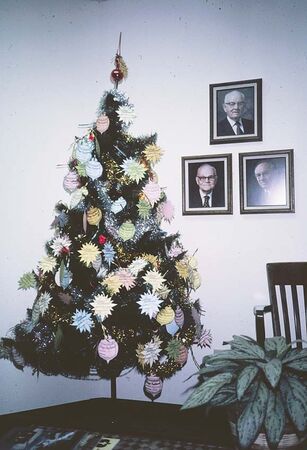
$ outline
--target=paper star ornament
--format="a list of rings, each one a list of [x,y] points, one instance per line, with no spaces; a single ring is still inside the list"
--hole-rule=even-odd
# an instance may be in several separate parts
[[[162,154],[163,156],[163,150],[162,152],[161,148],[154,144],[148,144],[143,152],[147,160],[148,161],[153,164],[158,163],[156,162],[160,161]]]
[[[149,271],[148,270],[143,278],[144,279],[146,283],[151,285],[155,291],[160,288],[161,288],[164,282],[166,281],[164,277],[155,269]]]
[[[72,318],[73,320],[72,325],[77,328],[77,330],[81,332],[81,333],[86,332],[90,332],[93,325],[93,321],[91,317],[91,314],[87,312],[84,310],[78,310],[78,308],[74,314],[73,314]]]
[[[105,285],[110,292],[115,294],[119,291],[121,286],[121,282],[117,274],[112,274],[110,275],[104,279],[103,284],[104,285]]]
[[[147,343],[143,346],[139,346],[137,352],[137,354],[140,364],[144,365],[148,364],[151,368],[154,363],[154,362],[158,361],[161,350],[161,346],[162,342],[158,337],[154,337],[151,341]]]
[[[141,257],[150,263],[156,268],[158,267],[158,260],[157,256],[150,254],[142,254]]]
[[[133,260],[129,267],[128,267],[131,273],[136,276],[138,275],[138,273],[144,269],[148,263],[145,259],[141,258],[136,258],[138,259]]]
[[[52,242],[51,247],[55,256],[58,256],[64,253],[69,253],[71,244],[72,244],[71,241],[68,236],[64,234],[63,236],[59,236],[55,238]]]
[[[127,125],[131,124],[136,117],[136,115],[132,106],[127,106],[123,105],[118,108],[117,112],[120,121]]]
[[[28,290],[26,289],[34,288],[36,285],[36,281],[35,276],[33,272],[27,272],[20,278],[18,282],[19,286],[18,290],[19,289]]]
[[[104,258],[104,259],[110,267],[111,264],[114,260],[116,252],[115,252],[114,248],[111,243],[107,242],[104,246],[103,250],[102,251]]]
[[[42,270],[44,274],[48,272],[52,272],[56,266],[57,262],[56,263],[56,258],[51,256],[45,256],[47,257],[43,257],[41,261],[39,262],[38,267]]]
[[[145,166],[136,160],[132,158],[130,158],[125,160],[121,166],[123,168],[124,172],[129,178],[137,183],[139,183],[140,180],[144,178],[146,171],[146,170]]]
[[[166,348],[166,351],[170,359],[176,360],[179,357],[181,345],[182,345],[182,342],[177,339],[171,339],[168,344]]]
[[[91,302],[91,306],[92,306],[96,315],[100,317],[102,321],[112,313],[112,311],[116,305],[115,304],[109,296],[101,294],[100,294],[95,297],[93,302]]]
[[[71,197],[70,206],[71,209],[75,208],[88,194],[88,192],[87,188],[83,186],[72,193]]]
[[[145,186],[143,189],[143,192],[146,197],[152,206],[153,205],[160,199],[161,192],[161,189],[159,185],[156,183],[152,181],[149,181]]]
[[[136,277],[126,268],[127,269],[120,269],[117,271],[117,275],[122,285],[128,290],[130,290],[135,285],[135,281]]]
[[[162,300],[156,295],[151,292],[147,292],[143,294],[142,294],[139,301],[137,302],[140,306],[142,315],[143,314],[147,314],[151,319],[156,316],[159,310],[159,307],[162,302]]]
[[[158,206],[158,214],[161,218],[170,223],[173,220],[174,216],[174,208],[173,204],[169,201],[168,200],[163,202]]]
[[[176,269],[180,277],[181,276],[184,280],[188,279],[189,275],[189,268],[186,262],[182,261],[177,261],[175,265],[176,267]]]
[[[99,248],[94,244],[92,243],[84,243],[79,251],[79,257],[82,263],[83,263],[88,267],[95,261],[100,252]]]

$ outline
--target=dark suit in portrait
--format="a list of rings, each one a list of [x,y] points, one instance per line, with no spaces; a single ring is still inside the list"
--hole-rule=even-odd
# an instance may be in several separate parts
[[[200,197],[199,189],[191,189],[189,193],[189,207],[192,208],[201,208],[203,207],[202,200],[201,195]],[[225,207],[225,196],[224,192],[218,189],[214,189],[212,192],[212,203],[211,208],[217,207]]]
[[[217,124],[217,136],[229,136],[236,135],[236,134],[233,129],[226,117]],[[254,121],[247,119],[241,118],[244,130],[244,134],[254,134]]]

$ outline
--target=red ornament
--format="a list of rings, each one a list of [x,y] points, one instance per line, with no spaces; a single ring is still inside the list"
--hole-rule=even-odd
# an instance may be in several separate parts
[[[64,247],[61,249],[61,253],[64,254],[69,254],[70,253],[70,249],[66,247]]]
[[[100,234],[98,237],[98,242],[100,245],[104,245],[107,240],[107,239],[104,235]]]
[[[119,68],[115,68],[111,73],[111,77],[113,81],[118,83],[118,82],[122,80],[124,76],[122,72]]]
[[[93,141],[95,138],[93,134],[91,134],[93,133],[89,134],[88,139],[91,141]]]

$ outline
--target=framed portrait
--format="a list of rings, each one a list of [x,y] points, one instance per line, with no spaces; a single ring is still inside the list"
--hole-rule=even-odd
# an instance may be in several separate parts
[[[222,154],[220,155],[208,155],[202,156],[182,157],[182,211],[183,215],[198,215],[203,214],[207,215],[218,214],[232,214],[232,154]]]
[[[283,213],[295,211],[294,182],[293,153],[291,148],[286,150],[268,151],[239,154],[240,199],[240,211],[242,214],[249,213]]]
[[[254,79],[252,80],[229,82],[209,85],[210,107],[210,144],[222,144],[235,142],[262,141],[262,79]]]

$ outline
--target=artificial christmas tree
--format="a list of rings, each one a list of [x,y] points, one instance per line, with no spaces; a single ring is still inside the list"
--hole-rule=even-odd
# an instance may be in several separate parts
[[[162,220],[171,221],[174,209],[159,184],[154,168],[162,155],[162,149],[156,145],[156,135],[136,138],[127,132],[135,117],[134,108],[125,94],[117,90],[117,85],[123,77],[126,67],[119,53],[115,58],[116,68],[112,73],[116,88],[105,93],[100,103],[97,122],[81,137],[75,139],[63,184],[65,190],[70,193],[70,203],[59,202],[56,206],[56,216],[52,224],[54,236],[46,245],[46,253],[35,270],[24,275],[19,282],[20,289],[34,288],[37,292],[32,309],[28,310],[26,319],[14,327],[10,336],[1,339],[0,356],[11,360],[17,368],[32,367],[35,371],[50,375],[60,374],[77,378],[115,378],[125,369],[133,367],[145,375],[144,391],[152,400],[161,394],[163,380],[182,368],[188,357],[188,350],[194,342],[202,346],[210,345],[211,337],[201,324],[199,317],[199,302],[192,300],[191,293],[201,285],[195,257],[188,255],[180,242],[178,234],[168,235],[161,227]]]

